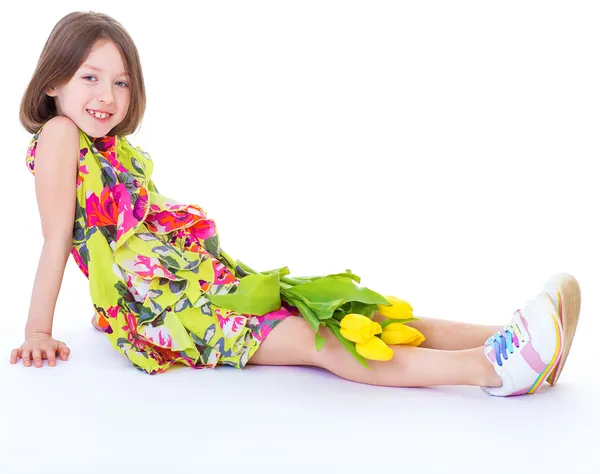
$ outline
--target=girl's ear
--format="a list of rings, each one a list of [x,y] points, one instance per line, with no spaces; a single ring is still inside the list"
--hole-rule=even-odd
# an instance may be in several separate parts
[[[48,96],[52,97],[56,96],[56,89],[53,87],[45,90],[45,92]]]

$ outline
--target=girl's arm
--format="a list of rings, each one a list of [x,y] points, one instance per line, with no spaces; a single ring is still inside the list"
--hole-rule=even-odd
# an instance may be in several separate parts
[[[76,196],[76,187],[79,159],[79,129],[68,117],[58,116],[49,120],[44,126],[38,140],[35,161],[35,188],[44,241],[32,293],[28,318],[25,329],[25,337],[38,333],[52,334],[53,315],[65,268],[72,246],[72,237],[75,214]]]

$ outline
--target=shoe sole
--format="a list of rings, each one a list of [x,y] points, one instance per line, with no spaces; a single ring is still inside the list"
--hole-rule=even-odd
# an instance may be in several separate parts
[[[566,273],[562,273],[552,276],[544,287],[544,291],[549,294],[555,290],[557,293],[558,308],[557,309],[559,318],[563,331],[563,350],[556,366],[546,379],[551,386],[557,383],[569,353],[575,334],[580,313],[581,297],[579,284],[573,276]]]

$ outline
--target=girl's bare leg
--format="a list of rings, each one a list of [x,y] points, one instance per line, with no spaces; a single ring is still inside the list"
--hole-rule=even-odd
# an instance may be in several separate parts
[[[448,385],[477,385],[498,386],[501,382],[491,365],[485,358],[481,347],[488,337],[495,333],[500,327],[473,324],[440,319],[420,317],[420,321],[416,321],[406,324],[419,330],[427,339],[418,347],[392,346],[395,353],[393,360],[384,362],[369,361],[371,372],[358,363],[329,331],[321,328],[320,332],[326,339],[326,345],[319,353],[314,346],[314,335],[302,317],[290,317],[279,324],[265,340],[248,363],[266,365],[310,365],[324,368],[339,376],[353,381],[372,384],[410,387],[417,386]],[[384,319],[377,311],[372,320],[379,321]],[[95,328],[101,331],[93,316],[91,321]]]
[[[425,341],[418,347],[425,348],[447,350],[460,350],[471,349],[483,346],[486,340],[501,328],[501,326],[481,325],[442,319],[430,318],[418,316],[419,320],[405,324],[417,329],[425,336]],[[376,311],[373,320],[376,321],[381,321],[385,318]]]
[[[347,350],[327,328],[320,328],[319,333],[327,339],[324,347],[320,352],[315,349],[313,331],[302,317],[289,317],[277,325],[261,344],[248,363],[260,365],[305,365],[323,368],[345,379],[365,384],[404,387],[418,387],[444,385],[500,386],[501,382],[490,363],[486,359],[482,347],[464,350],[436,350],[418,347],[400,346],[391,346],[395,353],[393,359],[384,362],[368,361],[370,371],[357,362]]]

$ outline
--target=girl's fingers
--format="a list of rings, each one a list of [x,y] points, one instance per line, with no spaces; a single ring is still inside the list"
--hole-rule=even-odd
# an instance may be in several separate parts
[[[48,365],[51,366],[55,366],[56,362],[56,357],[55,350],[53,347],[49,347],[51,348],[46,349],[46,357],[48,361]]]
[[[42,367],[42,357],[41,350],[36,348],[36,349],[33,350],[32,354],[34,362],[34,365],[39,368],[40,367]]]
[[[28,349],[23,349],[22,354],[23,364],[26,366],[31,366],[30,350]]]
[[[58,348],[59,354],[62,360],[67,360],[68,357],[70,353],[70,349],[62,342],[59,342]]]
[[[20,349],[13,349],[11,352],[11,361],[10,359],[11,364],[15,364],[18,360],[20,357]]]
[[[42,344],[42,348],[36,348],[32,349],[20,347],[12,350],[10,358],[10,364],[16,364],[21,357],[23,360],[23,365],[28,367],[32,365],[32,361],[36,367],[43,367],[43,359],[46,358],[49,366],[55,366],[56,364],[57,355],[59,355],[61,359],[66,361],[70,354],[70,350],[63,342],[58,341],[58,347],[46,347],[46,344]]]

